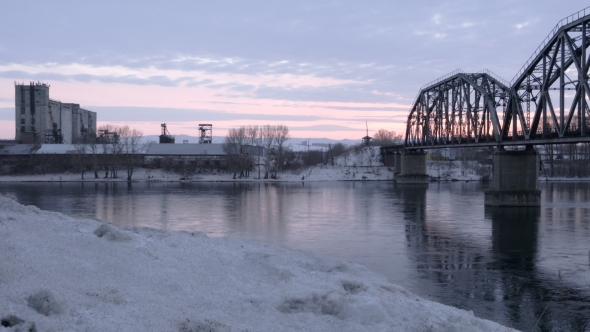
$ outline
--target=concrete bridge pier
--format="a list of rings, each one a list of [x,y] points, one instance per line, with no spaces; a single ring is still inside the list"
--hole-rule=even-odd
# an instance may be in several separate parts
[[[396,176],[396,181],[399,183],[410,183],[414,184],[427,183],[429,182],[429,177],[426,171],[426,153],[423,151],[409,151],[407,150],[400,154],[398,158],[400,166],[400,174]]]
[[[490,206],[540,206],[540,191],[538,188],[538,174],[539,156],[532,146],[527,146],[526,150],[511,151],[507,151],[502,148],[492,154],[493,162],[493,169],[491,189],[485,191],[485,205]]]
[[[400,173],[401,175],[401,159],[402,153],[400,152],[395,152],[394,155],[394,176],[396,176],[397,177]]]
[[[384,166],[393,167],[395,163],[394,161],[395,157],[394,153],[392,152],[384,151],[384,149],[381,149],[381,154]]]

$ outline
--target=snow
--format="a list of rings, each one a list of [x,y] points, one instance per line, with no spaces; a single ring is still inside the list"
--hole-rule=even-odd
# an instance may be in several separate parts
[[[233,173],[223,172],[214,170],[192,175],[189,180],[181,180],[185,182],[259,182],[263,181],[270,182],[301,182],[303,177],[305,182],[318,181],[369,181],[392,180],[394,176],[393,169],[381,166],[362,167],[316,166],[295,171],[279,172],[277,179],[258,179],[258,171],[252,171],[249,178],[233,179]],[[120,171],[119,178],[113,179],[110,178],[104,179],[104,172],[99,172],[99,178],[95,180],[93,172],[85,172],[85,179],[81,181],[81,175],[77,173],[43,174],[29,175],[4,175],[0,176],[0,182],[104,182],[116,182],[121,181],[126,182],[126,175],[124,171]],[[182,175],[158,169],[136,169],[133,175],[133,181],[172,182],[180,181]],[[261,174],[263,177],[264,173],[262,170]]]
[[[427,161],[427,174],[433,179],[444,181],[477,181],[482,180],[482,175],[478,174],[477,170],[482,168],[483,166],[479,165],[476,161]],[[487,167],[487,172],[491,177],[491,168]]]
[[[422,299],[361,266],[343,261],[324,258],[310,253],[228,238],[210,238],[202,233],[173,232],[143,228],[122,228],[95,220],[75,219],[59,213],[43,211],[33,206],[23,206],[3,194],[0,198],[0,307],[1,331],[29,331],[34,324],[38,331],[427,331],[508,331],[512,329],[474,317],[472,313]]]
[[[590,181],[590,178],[586,177],[553,177],[543,176],[539,176],[539,181],[550,181],[569,182],[585,182]]]
[[[394,179],[393,168],[384,167],[380,160],[379,147],[368,149],[363,149],[335,159],[335,165],[319,165],[311,167],[304,167],[294,170],[288,170],[279,173],[277,179],[265,179],[270,182],[317,181],[367,181],[390,180]],[[88,182],[101,181],[127,181],[123,175],[124,171],[120,171],[120,177],[116,179],[103,179],[104,172],[99,172],[99,178],[95,180],[93,172],[86,171],[84,180],[81,180],[81,175],[77,173],[18,175],[6,175],[0,176],[0,182],[25,182],[80,181]],[[208,182],[259,182],[265,180],[258,178],[258,170],[250,171],[250,178],[233,179],[233,173],[214,170],[205,170],[205,172],[192,175],[189,179],[182,181],[195,182],[199,181]],[[181,181],[182,175],[160,169],[153,169],[137,168],[133,175],[133,181]],[[261,176],[265,175],[263,170]]]
[[[345,154],[334,158],[334,166],[331,162],[326,165],[305,166],[280,172],[277,179],[265,179],[259,178],[257,169],[252,170],[249,177],[233,179],[233,173],[216,170],[205,169],[201,173],[193,174],[187,179],[182,179],[183,175],[161,169],[136,168],[133,177],[133,181],[158,181],[171,182],[175,181],[196,182],[293,182],[304,181],[308,182],[321,181],[380,181],[395,180],[394,168],[382,165],[379,146],[352,150]],[[475,161],[452,161],[428,160],[426,170],[432,180],[443,181],[482,181],[484,174],[491,178],[491,165],[484,166]],[[82,181],[86,182],[121,181],[127,181],[126,177],[122,175],[117,179],[103,178],[103,173],[99,171],[99,179],[94,179],[93,172],[87,171],[83,181],[78,173],[19,175],[0,175],[0,182],[23,182]],[[590,178],[564,178],[540,176],[539,181],[590,181]],[[188,144],[175,144],[179,146],[191,147]],[[262,169],[261,176],[265,173]],[[121,174],[125,173],[122,169]]]
[[[199,173],[192,175],[187,179],[182,179],[183,175],[161,169],[136,168],[132,181],[199,182],[292,182],[305,181],[309,182],[320,181],[378,181],[395,180],[394,168],[384,166],[380,159],[380,147],[373,146],[352,150],[334,159],[334,166],[331,162],[326,165],[305,166],[280,172],[277,179],[265,179],[259,178],[257,169],[252,170],[249,177],[233,179],[233,173],[212,169],[206,169]],[[428,160],[426,170],[432,181],[480,181],[484,179],[484,174],[491,179],[491,165],[484,166],[475,161],[454,161]],[[124,170],[120,170],[120,177],[115,179],[102,177],[104,173],[99,172],[99,178],[95,179],[92,171],[86,171],[84,181],[79,173],[9,175],[0,175],[0,182],[66,182],[70,181],[98,182],[127,181]],[[149,148],[154,148],[153,154],[157,156],[159,152],[166,154],[189,154],[198,152],[208,154],[204,151],[194,149],[204,144],[168,144],[170,146],[174,145],[174,149],[163,149],[166,144],[151,144]],[[44,144],[36,153],[48,154],[69,151],[75,147],[71,145]],[[539,181],[590,181],[590,178],[572,178],[539,176]],[[17,148],[23,144],[8,146],[14,150],[0,150],[7,154],[24,152]],[[214,148],[209,153],[219,153],[221,144],[207,145]],[[265,173],[262,169],[261,176]]]

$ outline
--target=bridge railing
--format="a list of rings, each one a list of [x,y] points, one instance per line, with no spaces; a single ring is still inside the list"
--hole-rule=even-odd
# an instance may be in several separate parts
[[[509,82],[505,80],[491,71],[487,69],[485,69],[481,71],[481,72],[486,74],[503,84],[507,87],[509,88],[511,86]]]
[[[554,36],[561,28],[563,26],[575,21],[588,15],[590,15],[590,7],[587,7],[567,17],[566,17],[559,21],[547,36],[521,68],[513,78],[510,82],[510,88],[515,82],[522,74],[528,67],[532,62],[545,47]]]
[[[421,86],[415,98],[414,99],[414,103],[411,105],[414,105],[420,96],[422,90],[426,88],[434,85],[440,82],[460,73],[465,73],[460,69],[456,70],[436,79],[428,83]]]
[[[460,69],[458,69],[454,71],[449,73],[430,82],[424,85],[420,88],[420,92],[421,91],[426,88],[434,85],[442,81],[447,79],[460,73],[465,73]]]

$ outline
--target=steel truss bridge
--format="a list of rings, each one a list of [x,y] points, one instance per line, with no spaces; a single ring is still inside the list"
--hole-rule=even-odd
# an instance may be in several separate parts
[[[590,142],[590,89],[589,84],[590,6],[560,21],[509,83],[488,70],[475,73],[467,73],[457,70],[423,86],[418,95],[408,116],[404,149],[421,149],[457,147],[556,144]]]

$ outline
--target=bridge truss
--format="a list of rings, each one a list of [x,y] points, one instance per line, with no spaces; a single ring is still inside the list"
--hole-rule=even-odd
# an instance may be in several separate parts
[[[406,145],[429,145],[475,143],[485,141],[498,141],[501,137],[501,125],[498,110],[504,113],[509,99],[510,90],[504,82],[488,71],[480,73],[464,73],[460,71],[456,71],[422,89],[411,110],[408,122],[406,137]]]
[[[457,144],[463,146],[500,145],[518,145],[564,143],[590,142],[590,88],[589,84],[590,54],[590,7],[560,21],[515,76],[510,84],[487,70],[477,73],[467,73],[457,70],[422,87],[410,111],[407,122],[405,148],[427,148],[446,147]]]

